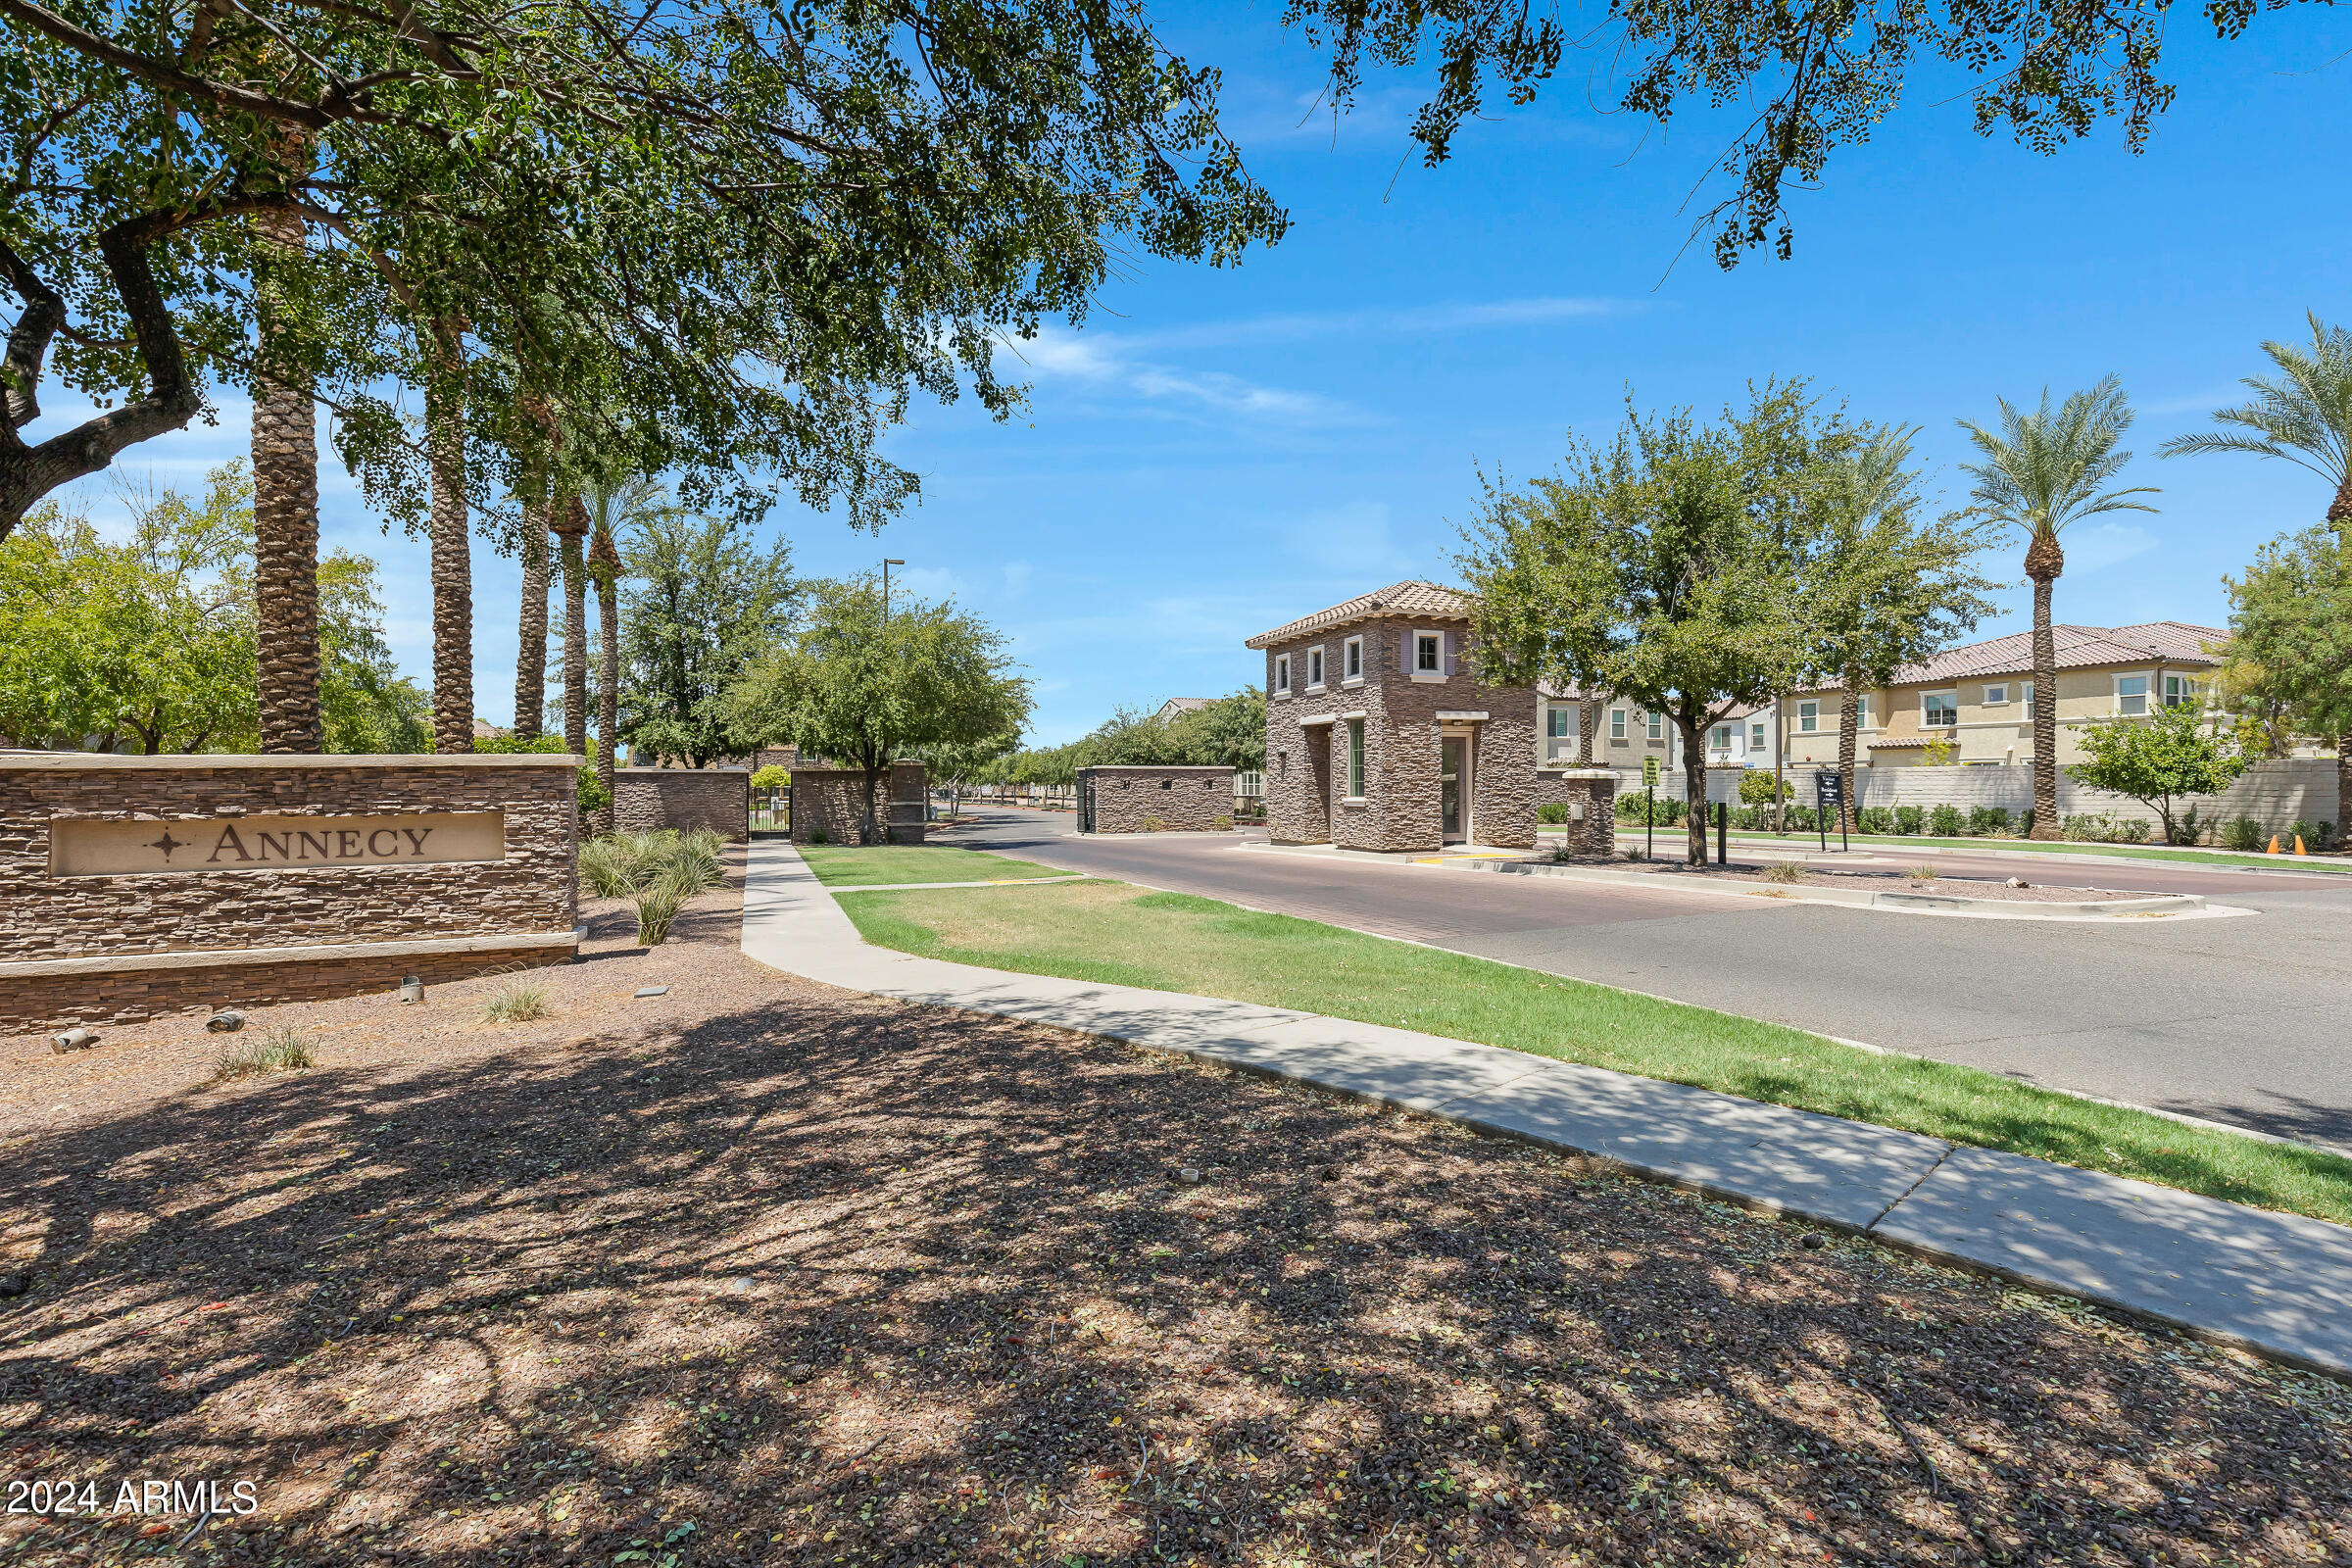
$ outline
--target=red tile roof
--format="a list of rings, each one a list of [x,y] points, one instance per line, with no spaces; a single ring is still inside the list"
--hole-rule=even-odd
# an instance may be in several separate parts
[[[2203,651],[2207,644],[2218,646],[2228,640],[2226,629],[2167,621],[2110,628],[2065,625],[2052,626],[2056,668],[2073,669],[2160,662],[2186,666],[2210,667],[2219,663],[2219,657]],[[1898,667],[1888,685],[1899,687],[2001,675],[2031,676],[2033,669],[2032,632],[2026,631],[1949,650],[1930,660]],[[1843,682],[1834,680],[1806,690],[1839,690]]]
[[[1350,600],[1248,639],[1245,646],[1256,650],[1350,623],[1383,616],[1405,616],[1417,619],[1468,620],[1477,603],[1471,595],[1421,580],[1406,580]]]

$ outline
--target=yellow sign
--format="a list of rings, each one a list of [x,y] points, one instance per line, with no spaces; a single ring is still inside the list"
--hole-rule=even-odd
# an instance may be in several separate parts
[[[1644,787],[1654,789],[1660,781],[1661,771],[1659,759],[1654,755],[1644,757],[1642,760],[1642,776]]]
[[[51,876],[71,876],[283,870],[334,867],[498,861],[506,858],[503,810],[358,816],[265,815],[166,820],[58,818],[51,821]]]

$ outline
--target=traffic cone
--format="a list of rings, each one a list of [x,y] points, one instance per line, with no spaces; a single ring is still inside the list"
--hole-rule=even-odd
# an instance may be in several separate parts
[[[2273,835],[2265,853],[2271,855],[2281,854],[2278,835]]]
[[[2300,835],[2296,835],[2294,841],[2294,855],[2303,856],[2307,853],[2303,839]]]

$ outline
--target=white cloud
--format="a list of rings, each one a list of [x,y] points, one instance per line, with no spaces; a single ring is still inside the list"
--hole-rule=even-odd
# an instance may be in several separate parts
[[[1033,338],[1004,341],[1004,352],[1018,360],[1033,379],[1060,379],[1108,390],[1122,390],[1146,401],[1301,426],[1348,425],[1375,422],[1375,416],[1321,395],[1262,386],[1223,371],[1187,369],[1137,357],[1129,341],[1111,333],[1080,333],[1046,325]]]

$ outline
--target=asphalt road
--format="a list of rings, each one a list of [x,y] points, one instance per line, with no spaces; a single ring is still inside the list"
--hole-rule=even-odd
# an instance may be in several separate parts
[[[2135,867],[2101,859],[2021,861],[1994,852],[1948,851],[1935,859],[1952,874],[2023,874],[2037,882],[2204,894],[2211,901],[2259,911],[2246,917],[2105,924],[1967,920],[1775,903],[1691,889],[1604,886],[1242,849],[1238,836],[1078,837],[1068,814],[994,810],[949,840],[1074,869],[1394,936],[1998,1071],[2015,1077],[2352,1150],[2352,881],[2205,867]],[[1898,867],[1928,858],[1917,853],[1879,858]]]

